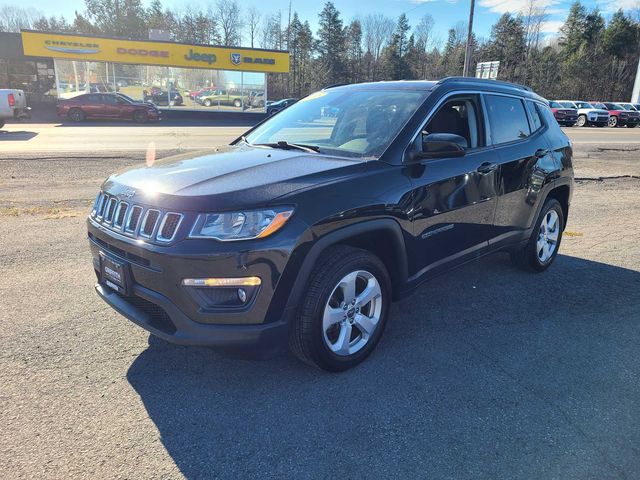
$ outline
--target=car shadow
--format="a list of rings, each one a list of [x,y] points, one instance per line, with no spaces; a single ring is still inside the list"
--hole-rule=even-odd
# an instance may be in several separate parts
[[[18,131],[0,130],[0,141],[27,141],[33,138],[39,134],[37,132],[25,131]]]
[[[552,268],[542,274],[530,274],[513,268],[505,255],[494,255],[428,282],[409,298],[393,305],[386,332],[373,355],[356,369],[340,374],[329,374],[305,365],[288,356],[261,361],[229,359],[209,349],[174,346],[150,336],[149,347],[136,358],[126,375],[160,433],[162,443],[186,478],[427,478],[606,478],[640,470],[640,458],[634,446],[640,444],[640,382],[636,373],[640,370],[640,272],[561,254]]]

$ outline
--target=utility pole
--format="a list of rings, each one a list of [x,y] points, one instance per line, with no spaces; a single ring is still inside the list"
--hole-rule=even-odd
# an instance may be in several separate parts
[[[473,22],[474,12],[475,0],[470,0],[470,9],[468,25],[468,31],[463,71],[463,76],[469,76],[470,72],[472,51],[471,49],[472,45],[471,45],[473,29]]]

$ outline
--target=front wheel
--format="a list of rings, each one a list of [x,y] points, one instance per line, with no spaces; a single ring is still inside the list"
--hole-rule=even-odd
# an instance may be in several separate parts
[[[69,116],[72,121],[77,122],[81,122],[85,119],[85,115],[83,111],[78,108],[74,108],[69,111]]]
[[[560,246],[564,225],[564,213],[561,204],[555,198],[549,198],[544,204],[535,225],[530,238],[525,246],[512,252],[512,259],[516,265],[527,270],[544,271],[552,264],[556,257]]]
[[[584,115],[579,115],[576,125],[580,127],[584,127],[586,125],[587,121],[586,116]]]
[[[141,110],[138,110],[134,112],[133,118],[136,123],[146,123],[148,118],[147,113]]]
[[[617,127],[618,125],[618,117],[616,116],[610,116],[609,120],[608,121],[608,126],[612,128]]]
[[[206,99],[203,104],[205,105],[203,106],[209,107],[213,104],[212,103],[210,99]]]
[[[301,302],[290,332],[290,347],[294,354],[303,361],[328,371],[344,371],[360,363],[373,351],[383,332],[387,320],[391,295],[391,284],[389,275],[382,261],[368,251],[348,246],[335,246],[323,253],[310,277],[307,291]]]
[[[0,128],[3,128],[5,124],[5,121],[2,119],[0,119]]]
[[[235,99],[233,103],[234,107],[238,107],[237,108],[241,107],[242,103],[241,100],[237,99]]]
[[[627,127],[630,128],[635,128],[639,125],[636,123],[630,123],[632,124],[627,124]],[[0,127],[1,129],[1,125]]]

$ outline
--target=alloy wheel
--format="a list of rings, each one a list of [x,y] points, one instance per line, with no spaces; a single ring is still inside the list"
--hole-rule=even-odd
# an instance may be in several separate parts
[[[536,247],[537,245],[537,250],[536,250],[539,261],[544,264],[552,257],[556,250],[560,231],[560,227],[559,216],[555,210],[549,210],[541,222]]]
[[[350,273],[343,277],[334,288],[325,307],[322,323],[323,336],[326,346],[335,354],[339,356],[346,356],[353,355],[364,347],[372,337],[379,323],[383,309],[382,291],[379,283],[375,276],[366,270],[359,270]]]

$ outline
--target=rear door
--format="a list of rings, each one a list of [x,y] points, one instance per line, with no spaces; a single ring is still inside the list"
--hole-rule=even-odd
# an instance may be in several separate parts
[[[466,138],[468,147],[464,157],[425,160],[407,167],[407,173],[412,183],[413,205],[412,214],[414,237],[417,247],[412,254],[415,271],[411,276],[416,277],[446,264],[457,263],[482,254],[493,234],[493,220],[496,208],[498,159],[496,153],[487,141],[484,116],[479,94],[458,94],[446,98],[424,125],[421,134],[438,133],[453,133]]]
[[[535,219],[538,196],[549,173],[555,170],[554,158],[545,134],[547,130],[533,102],[516,96],[494,93],[483,95],[490,126],[490,139],[496,151],[499,164],[498,175],[498,198],[494,223],[496,236],[490,240],[490,246],[496,247],[520,240],[525,232],[533,223]]]

